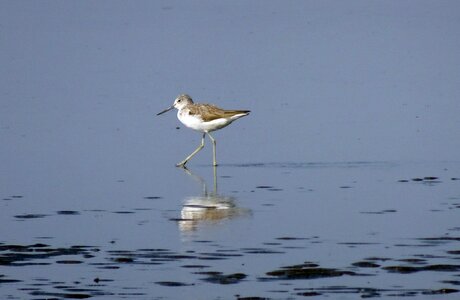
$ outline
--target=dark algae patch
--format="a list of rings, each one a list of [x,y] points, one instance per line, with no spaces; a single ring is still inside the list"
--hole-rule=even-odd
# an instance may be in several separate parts
[[[313,288],[297,288],[293,290],[297,291],[296,295],[305,296],[317,296],[322,295],[326,296],[343,295],[350,295],[354,294],[359,295],[360,298],[371,298],[390,297],[395,299],[411,297],[415,297],[421,295],[438,295],[455,293],[460,292],[456,289],[447,288],[435,289],[416,289],[390,288],[386,289],[382,288],[357,287],[341,286],[325,286],[327,287]]]
[[[258,189],[270,189],[275,187],[268,185],[267,185],[260,185],[255,187]]]
[[[410,182],[421,183],[430,184],[441,183],[441,182],[437,176],[425,176],[421,177],[416,177],[409,179],[401,179],[396,182],[402,183],[406,183]]]
[[[61,264],[79,264],[83,263],[83,261],[75,260],[58,260],[60,261],[56,261],[56,263]]]
[[[113,262],[122,263],[133,263],[134,261],[134,259],[130,257],[117,257],[113,259],[115,261]]]
[[[365,268],[376,268],[380,267],[380,265],[373,262],[367,261],[360,261],[352,264],[352,266],[356,267]]]
[[[275,186],[265,185],[260,185],[255,187],[257,188],[255,189],[260,189],[270,191],[283,191],[283,189],[274,187]]]
[[[436,237],[424,238],[420,238],[417,240],[428,242],[443,242],[456,241],[460,241],[460,237],[442,236],[444,237]]]
[[[388,210],[374,211],[369,211],[361,212],[361,214],[375,214],[380,215],[390,213],[396,213],[397,211],[398,210],[390,209],[386,209]]]
[[[13,279],[11,279],[4,276],[6,275],[0,275],[0,284],[5,283],[14,283],[21,282],[21,280]]]
[[[193,284],[189,284],[180,282],[170,281],[161,281],[159,282],[154,282],[157,284],[163,286],[175,287],[190,286],[195,285]]]
[[[279,237],[275,239],[278,240],[287,241],[294,240],[309,240],[309,238],[298,237],[284,236],[283,237]]]
[[[242,273],[224,274],[221,272],[197,272],[194,274],[199,274],[206,275],[208,276],[202,279],[202,280],[207,282],[226,285],[227,284],[234,284],[238,283],[243,280],[247,277],[247,275]]]
[[[391,266],[383,267],[383,269],[389,271],[389,272],[406,274],[411,273],[423,271],[430,271],[451,272],[460,271],[460,265],[459,265],[437,264],[436,265],[420,266],[421,267],[411,266]]]
[[[48,297],[51,297],[61,298],[68,299],[85,299],[90,298],[93,296],[89,294],[77,293],[57,293],[38,291],[34,291],[30,293],[30,295],[35,296],[45,296],[47,300],[48,299],[53,299]]]
[[[285,252],[274,250],[266,248],[244,248],[240,250],[243,251],[241,252],[248,254],[280,254],[285,253]]]
[[[456,289],[444,288],[443,289],[433,290],[426,291],[422,292],[422,294],[427,295],[439,295],[446,294],[457,293],[460,291]]]
[[[292,266],[282,267],[281,269],[272,271],[266,273],[266,275],[274,277],[278,279],[312,279],[333,277],[337,277],[345,275],[358,275],[354,272],[350,271],[345,271],[337,269],[330,268],[312,267],[308,265],[296,265]]]
[[[246,297],[242,297],[237,295],[237,300],[270,300],[270,298],[260,297],[252,296]]]
[[[62,211],[57,211],[57,214],[60,215],[80,215],[80,212],[76,211],[68,210],[60,210]]]
[[[437,176],[425,176],[421,177],[415,177],[410,179],[401,179],[397,181],[401,183],[406,183],[411,181],[416,183],[429,184],[441,183],[441,182]]]
[[[49,215],[43,214],[23,214],[21,215],[16,215],[14,216],[15,218],[23,220],[28,219],[34,219],[43,218]]]
[[[37,262],[37,260],[42,260],[54,257],[70,255],[80,255],[84,257],[92,257],[91,253],[96,250],[91,250],[83,246],[73,246],[69,248],[52,248],[51,246],[44,244],[20,245],[8,245],[0,244],[0,265],[21,266],[35,264],[50,264]],[[68,262],[77,263],[77,260],[63,260],[58,263],[64,263]]]

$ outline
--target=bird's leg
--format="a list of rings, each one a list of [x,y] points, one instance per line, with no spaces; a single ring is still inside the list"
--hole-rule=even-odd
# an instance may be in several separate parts
[[[210,132],[206,132],[211,140],[213,145],[213,166],[217,166],[216,157],[216,140],[208,133]]]
[[[179,163],[175,165],[178,167],[185,167],[185,164],[197,153],[204,147],[204,141],[205,135],[203,132],[201,143],[193,152],[182,161]]]

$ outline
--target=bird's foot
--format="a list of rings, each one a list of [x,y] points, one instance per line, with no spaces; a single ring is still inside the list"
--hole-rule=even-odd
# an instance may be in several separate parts
[[[185,166],[186,162],[181,162],[175,165],[177,166],[175,167],[186,168]]]

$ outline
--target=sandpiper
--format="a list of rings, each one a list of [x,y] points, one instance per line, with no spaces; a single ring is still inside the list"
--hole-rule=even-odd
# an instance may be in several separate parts
[[[210,134],[210,132],[218,130],[227,126],[236,120],[249,114],[250,110],[225,110],[210,104],[195,104],[190,96],[186,94],[181,94],[174,101],[173,105],[157,114],[160,115],[175,108],[178,109],[177,117],[184,125],[192,129],[203,133],[201,143],[193,152],[182,161],[175,166],[180,167],[185,167],[185,164],[197,153],[204,147],[204,140],[206,133],[212,141],[213,147],[213,165],[217,167],[216,156],[216,141]]]

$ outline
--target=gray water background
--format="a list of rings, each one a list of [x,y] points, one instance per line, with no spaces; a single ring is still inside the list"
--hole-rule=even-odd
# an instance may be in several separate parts
[[[106,249],[135,249],[159,247],[181,251],[210,250],[196,241],[213,241],[215,246],[240,250],[246,247],[258,247],[281,237],[319,238],[322,246],[300,245],[309,252],[289,250],[274,257],[243,258],[243,263],[254,263],[242,270],[254,279],[275,268],[311,260],[342,267],[373,252],[400,258],[408,253],[393,245],[405,239],[445,235],[460,226],[456,205],[460,193],[458,183],[449,179],[460,177],[459,153],[460,105],[460,3],[455,1],[134,1],[0,1],[0,189],[1,207],[0,242],[4,244],[31,244],[44,241],[54,246],[93,245]],[[201,195],[202,186],[194,178],[173,166],[199,145],[199,135],[181,125],[173,112],[158,118],[155,114],[170,105],[179,93],[188,93],[198,102],[214,103],[224,108],[252,110],[251,114],[214,135],[218,143],[218,192],[234,198],[242,213],[221,222],[200,225],[198,230],[184,233],[175,221],[188,197]],[[169,264],[162,272],[131,269],[111,274],[120,290],[123,282],[141,288],[146,294],[176,298],[179,290],[151,285],[152,281],[171,280],[194,282],[196,278]],[[247,281],[234,288],[201,283],[194,286],[198,297],[233,296],[237,288],[249,295],[269,295],[269,284]],[[71,269],[51,266],[46,276],[73,280],[109,275],[103,271],[78,266]],[[188,165],[213,188],[210,142]],[[42,268],[2,268],[1,274],[31,282],[44,276]],[[441,184],[399,185],[398,180],[428,176],[440,176]],[[442,279],[430,274],[403,278],[411,286],[420,287]],[[341,242],[377,242],[368,252],[344,251]],[[401,278],[379,273],[375,286],[391,286]],[[20,295],[15,285],[2,285],[3,295]],[[234,260],[214,265],[223,270],[234,271]],[[45,218],[18,220],[17,215],[44,214]],[[55,215],[62,210],[79,211],[79,216]],[[391,209],[399,213],[379,215],[367,214]],[[271,186],[269,192],[259,186]]]

